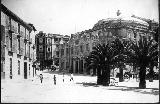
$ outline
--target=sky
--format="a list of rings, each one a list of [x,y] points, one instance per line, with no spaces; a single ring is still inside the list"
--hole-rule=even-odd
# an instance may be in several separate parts
[[[99,20],[104,19],[115,17],[117,17],[116,14],[117,10],[121,11],[122,15],[129,17],[133,14],[137,16],[145,18],[154,20],[158,22],[159,20],[158,4],[158,0],[1,0],[2,5],[3,4],[14,13],[26,22],[28,23],[32,23],[35,27],[37,30],[37,32],[42,31],[46,33],[51,33],[55,34],[68,35],[70,36],[72,34],[93,28],[94,24],[96,24]]]

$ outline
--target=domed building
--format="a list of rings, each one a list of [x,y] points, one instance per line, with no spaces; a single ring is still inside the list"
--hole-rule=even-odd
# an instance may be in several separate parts
[[[94,25],[92,29],[87,30],[73,34],[72,34],[69,42],[70,48],[70,70],[68,70],[69,72],[86,74],[93,73],[92,71],[88,71],[87,73],[87,67],[85,63],[85,59],[89,54],[92,50],[92,46],[93,47],[100,43],[101,44],[105,44],[112,41],[117,37],[120,39],[126,39],[139,40],[139,38],[144,36],[149,38],[153,38],[153,34],[155,29],[158,27],[158,23],[148,19],[138,17],[133,15],[134,16],[130,17],[126,18],[127,17],[109,18],[100,20]]]

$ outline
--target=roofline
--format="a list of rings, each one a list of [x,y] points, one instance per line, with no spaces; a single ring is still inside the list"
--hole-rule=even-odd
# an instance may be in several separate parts
[[[12,17],[13,20],[17,21],[23,25],[25,27],[31,32],[33,29],[32,27],[25,22],[15,14],[2,4],[1,5],[1,11],[2,11],[7,15],[11,17]]]

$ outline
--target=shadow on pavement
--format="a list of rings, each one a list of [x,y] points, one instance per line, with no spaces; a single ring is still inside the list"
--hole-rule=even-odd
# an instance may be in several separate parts
[[[91,83],[83,82],[78,82],[75,84],[81,84],[85,87],[91,87],[89,86],[98,87],[100,86],[95,83],[89,82]]]
[[[118,88],[112,89],[114,88],[110,89],[106,89],[109,90],[116,90],[127,91],[131,91],[138,92],[144,94],[150,94],[155,95],[159,95],[159,89],[157,88],[149,88],[143,89],[139,89],[139,87],[133,87],[121,86],[115,86],[120,88]]]
[[[57,71],[50,71],[46,70],[42,73],[45,73],[54,74],[63,75],[63,72]],[[73,73],[73,76],[84,76],[95,77],[95,75],[93,76],[86,74],[81,74]],[[65,75],[71,76],[70,75],[70,73],[66,73],[65,71]]]

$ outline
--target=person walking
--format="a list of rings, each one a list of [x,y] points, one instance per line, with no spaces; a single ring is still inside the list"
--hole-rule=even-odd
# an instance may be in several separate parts
[[[56,76],[55,74],[53,80],[54,78],[54,85],[56,85]]]
[[[43,75],[41,74],[39,76],[40,78],[41,84],[43,80]]]
[[[64,72],[63,74],[63,83],[64,81]]]
[[[72,74],[71,72],[70,81],[73,81],[74,82],[73,76],[73,72]]]

